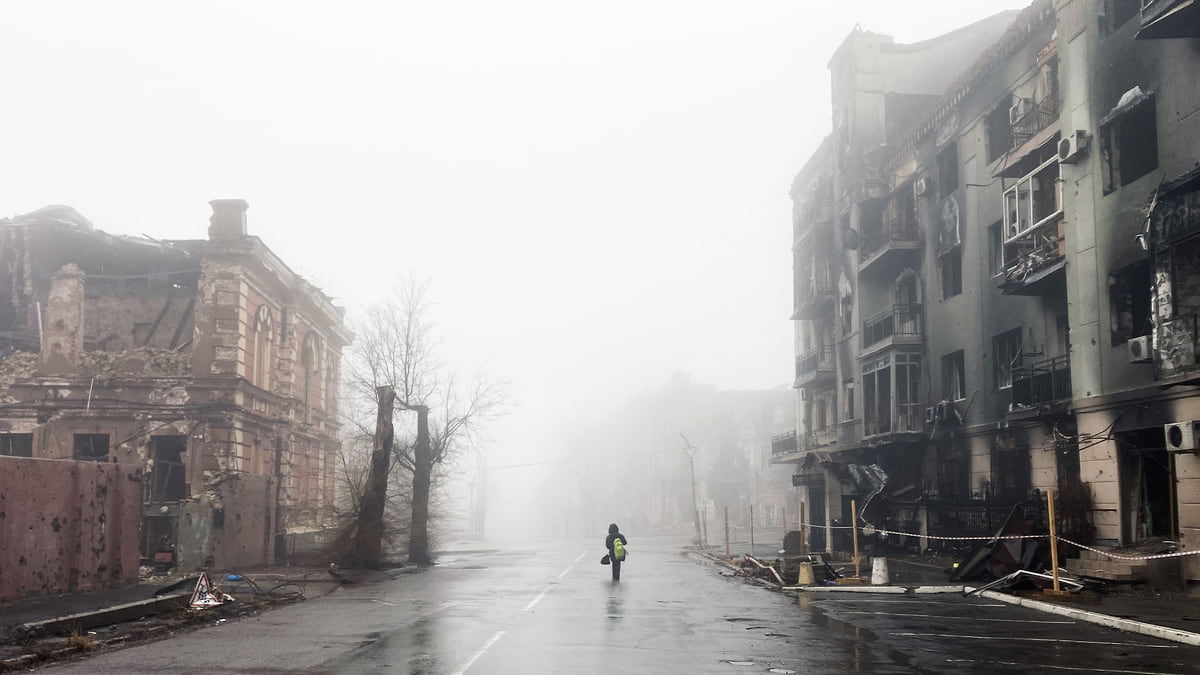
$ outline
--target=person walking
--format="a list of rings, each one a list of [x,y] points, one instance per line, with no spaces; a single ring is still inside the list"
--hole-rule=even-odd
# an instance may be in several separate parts
[[[612,581],[619,581],[621,565],[625,559],[627,554],[625,547],[627,544],[627,538],[620,532],[617,524],[613,523],[609,525],[608,532],[606,539],[606,544],[612,569]]]

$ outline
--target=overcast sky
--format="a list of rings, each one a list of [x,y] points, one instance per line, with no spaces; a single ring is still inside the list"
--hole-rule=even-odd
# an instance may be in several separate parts
[[[808,2],[804,1],[472,2],[2,2],[0,9],[0,217],[56,203],[73,206],[104,231],[162,238],[206,237],[210,198],[244,198],[251,204],[248,227],[297,271],[312,279],[351,311],[384,295],[402,272],[430,279],[446,355],[467,373],[482,365],[494,377],[511,381],[515,412],[493,432],[497,462],[533,449],[552,453],[557,427],[664,382],[675,370],[722,389],[787,386],[793,375],[789,181],[830,128],[828,57],[855,24],[909,42],[923,40],[1025,2],[982,0]]]

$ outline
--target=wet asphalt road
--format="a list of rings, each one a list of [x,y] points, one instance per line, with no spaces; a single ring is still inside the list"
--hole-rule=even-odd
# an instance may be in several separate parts
[[[201,673],[402,673],[427,674],[558,673],[960,673],[1017,672],[1200,673],[1200,650],[1129,634],[1005,604],[956,595],[892,596],[845,593],[802,596],[801,601],[749,584],[702,557],[681,553],[685,539],[631,539],[630,556],[619,583],[612,583],[608,567],[599,565],[603,541],[505,545],[497,548],[445,552],[434,568],[384,581],[342,588],[328,596],[166,639],[47,668],[42,672]]]

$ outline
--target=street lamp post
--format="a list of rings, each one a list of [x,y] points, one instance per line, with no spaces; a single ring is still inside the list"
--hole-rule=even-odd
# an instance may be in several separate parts
[[[696,531],[696,544],[700,546],[703,542],[698,504],[696,492],[696,485],[694,465],[694,458],[697,448],[691,445],[687,438],[681,432],[681,436],[685,443],[684,451],[688,453],[691,476],[691,481],[693,504],[693,512]]]

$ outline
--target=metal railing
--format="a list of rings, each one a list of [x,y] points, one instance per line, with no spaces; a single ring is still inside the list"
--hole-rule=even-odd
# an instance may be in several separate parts
[[[1070,356],[1059,356],[1015,369],[1013,373],[1012,390],[1012,403],[1016,406],[1028,406],[1055,403],[1072,399]]]
[[[1059,116],[1059,102],[1056,96],[1050,96],[1034,103],[1029,111],[1015,122],[1012,128],[1014,146],[1018,146],[1033,137],[1056,121]]]
[[[772,437],[771,441],[772,455],[787,454],[796,453],[799,449],[796,431],[790,431]]]
[[[884,220],[881,230],[864,232],[860,248],[860,260],[865,260],[881,249],[896,242],[920,242],[920,233],[916,221],[901,217],[894,217]]]
[[[835,367],[834,356],[834,349],[832,345],[824,345],[807,351],[797,358],[796,373],[796,378],[805,378],[820,372],[833,372]]]
[[[862,344],[864,348],[877,344],[897,335],[918,336],[922,335],[921,322],[922,304],[896,305],[864,320],[862,335]]]

